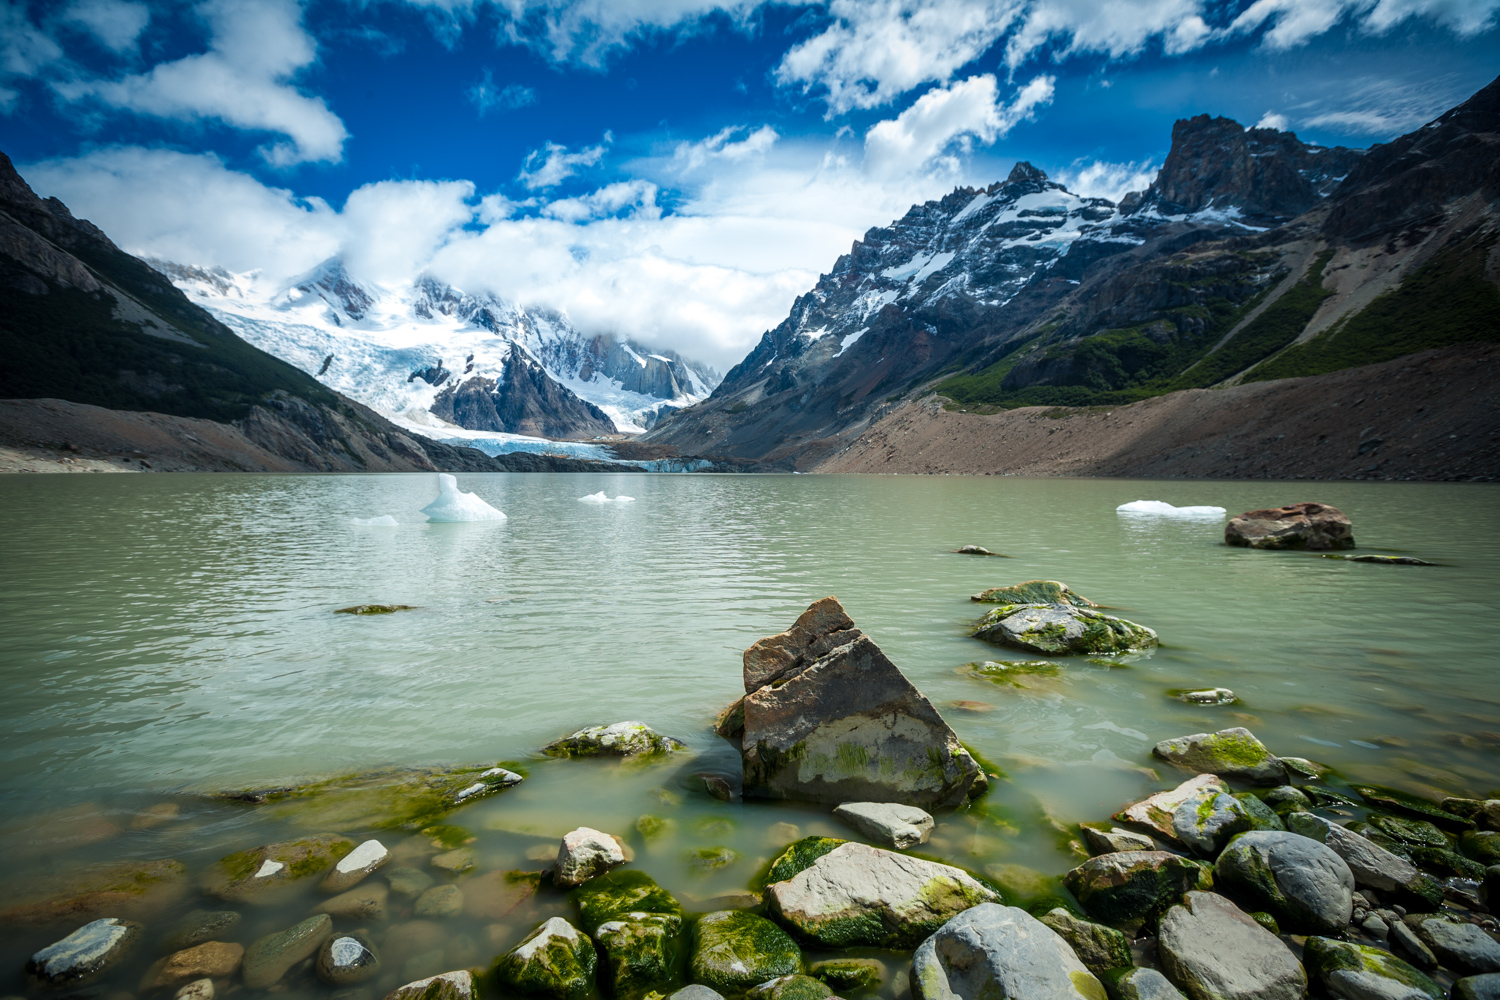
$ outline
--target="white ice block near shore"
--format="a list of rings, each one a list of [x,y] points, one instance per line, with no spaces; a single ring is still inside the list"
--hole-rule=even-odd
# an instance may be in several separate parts
[[[395,517],[391,515],[384,515],[367,519],[353,518],[352,523],[357,526],[380,527],[392,527],[399,526],[399,523]]]
[[[1212,518],[1221,517],[1227,513],[1226,508],[1215,506],[1190,506],[1178,507],[1161,501],[1149,500],[1140,500],[1120,505],[1116,509],[1118,513],[1136,514],[1183,518]]]
[[[433,522],[458,522],[504,520],[506,515],[474,494],[460,491],[452,474],[439,473],[439,496],[420,511]]]
[[[624,495],[619,495],[613,498],[608,497],[604,491],[578,498],[580,502],[603,503],[613,503],[634,502],[635,498]]]

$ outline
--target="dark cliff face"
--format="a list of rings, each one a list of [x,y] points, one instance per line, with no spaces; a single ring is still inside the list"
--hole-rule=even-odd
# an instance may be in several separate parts
[[[585,439],[616,433],[616,427],[603,411],[581,399],[551,378],[540,364],[528,356],[520,346],[513,344],[506,362],[503,380],[475,377],[448,386],[439,393],[431,409],[440,418],[469,429],[530,435],[558,439]]]

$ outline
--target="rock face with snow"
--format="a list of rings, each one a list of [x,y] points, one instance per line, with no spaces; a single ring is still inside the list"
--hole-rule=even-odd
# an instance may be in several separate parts
[[[512,344],[501,379],[473,376],[461,382],[446,382],[429,409],[441,419],[468,429],[520,434],[557,439],[588,438],[616,432],[616,427],[605,413],[561,385],[517,344]]]

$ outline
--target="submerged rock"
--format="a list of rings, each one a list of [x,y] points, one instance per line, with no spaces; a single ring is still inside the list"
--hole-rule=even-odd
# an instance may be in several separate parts
[[[1352,789],[1370,806],[1429,821],[1445,829],[1456,831],[1471,829],[1476,825],[1473,820],[1447,811],[1424,799],[1394,789],[1371,785],[1351,785]]]
[[[287,971],[300,962],[314,955],[332,932],[332,920],[326,913],[309,918],[284,931],[262,937],[251,944],[245,951],[242,968],[242,978],[245,986],[254,990],[263,990],[277,983]]]
[[[305,838],[259,847],[226,856],[211,866],[203,881],[203,889],[208,895],[231,902],[254,902],[290,883],[325,870],[350,852],[356,846],[351,839],[332,834],[321,834]]]
[[[983,793],[987,786],[985,774],[936,710],[869,638],[861,634],[834,597],[813,603],[788,632],[760,640],[744,653],[742,727],[737,733],[742,751],[745,796],[830,801],[893,801],[926,807],[959,805]]]
[[[347,986],[365,981],[378,973],[380,964],[378,957],[369,941],[361,933],[338,935],[331,937],[320,946],[315,964],[316,973],[319,979],[332,986]]]
[[[188,982],[204,978],[215,979],[227,979],[240,969],[245,951],[241,944],[210,941],[174,953],[154,963],[142,979],[141,988],[143,992],[156,989],[177,987]]]
[[[1415,557],[1405,556],[1395,556],[1371,554],[1353,555],[1334,555],[1330,554],[1322,557],[1359,562],[1392,565],[1403,565],[1434,566],[1438,564]]]
[[[1232,518],[1225,527],[1226,545],[1262,549],[1302,549],[1312,551],[1350,549],[1355,547],[1351,522],[1338,508],[1318,503],[1299,503],[1282,507],[1249,511]]]
[[[1213,688],[1182,691],[1174,695],[1178,700],[1188,704],[1207,705],[1224,705],[1236,703],[1238,699],[1232,689],[1217,687]]]
[[[416,606],[397,604],[363,604],[359,605],[336,609],[334,613],[348,614],[361,616],[389,614],[405,610],[415,610]]]
[[[1003,554],[992,551],[982,546],[969,544],[962,546],[954,551],[957,554],[968,554],[986,556],[992,556],[1006,558]]]
[[[1022,689],[1037,687],[1047,679],[1058,677],[1061,672],[1058,663],[1044,660],[1020,661],[1003,661],[988,660],[980,662],[971,662],[962,669],[964,673],[975,678]]]
[[[988,902],[971,908],[951,918],[921,944],[913,958],[912,994],[918,1000],[996,1000],[1001,997],[1023,1000],[1104,1000],[1105,989],[1060,936],[1021,909]]]
[[[141,937],[143,926],[135,922],[107,917],[89,922],[62,939],[32,955],[26,966],[26,972],[48,986],[58,986],[88,982],[114,966],[127,956]]]
[[[824,982],[806,975],[795,974],[776,978],[751,989],[746,995],[746,1000],[823,1000],[832,996],[832,991]]]
[[[1446,996],[1441,986],[1419,970],[1383,950],[1319,936],[1309,937],[1304,947],[1303,962],[1311,981],[1320,985],[1327,995],[1338,1000],[1443,1000]]]
[[[476,1000],[477,994],[472,973],[467,970],[456,970],[405,984],[386,995],[383,1000]]]
[[[337,862],[319,884],[319,891],[331,894],[347,891],[390,860],[390,853],[379,840],[371,839],[361,843]]]
[[[1325,818],[1309,812],[1292,812],[1287,815],[1286,824],[1291,831],[1326,845],[1344,860],[1358,885],[1394,895],[1398,901],[1409,902],[1419,906],[1434,907],[1441,905],[1443,898],[1442,886],[1409,862],[1356,833]]]
[[[833,992],[843,995],[875,990],[885,983],[885,969],[883,964],[877,960],[865,958],[841,958],[812,963],[808,969],[808,974],[827,984]]]
[[[1308,980],[1301,964],[1284,943],[1224,897],[1208,892],[1188,892],[1183,903],[1172,907],[1161,920],[1158,936],[1158,953],[1167,976],[1192,1000],[1305,1000]]]
[[[180,861],[168,860],[129,862],[93,866],[54,885],[43,894],[9,898],[0,914],[0,926],[21,925],[75,925],[106,916],[149,918],[189,890],[186,868]]]
[[[391,891],[400,896],[411,898],[418,897],[435,883],[434,877],[421,869],[408,867],[391,868],[385,875]]]
[[[1184,770],[1265,785],[1284,785],[1288,779],[1285,766],[1247,729],[1236,727],[1213,733],[1200,733],[1159,742],[1153,749],[1153,755]]]
[[[839,805],[834,811],[834,816],[869,837],[898,849],[910,848],[926,841],[934,826],[933,817],[923,809],[897,803],[851,802]]]
[[[169,951],[181,951],[214,939],[229,936],[241,922],[242,915],[235,911],[207,911],[194,909],[180,918],[163,940],[162,947]]]
[[[413,914],[420,918],[446,918],[456,916],[463,911],[465,900],[464,894],[458,886],[449,884],[436,886],[425,891],[416,900],[413,907]]]
[[[1188,891],[1213,887],[1213,877],[1208,867],[1166,851],[1130,851],[1106,854],[1090,859],[1066,874],[1062,880],[1091,916],[1116,928],[1132,932],[1153,922]]]
[[[1046,655],[1107,655],[1152,649],[1158,645],[1158,638],[1153,630],[1126,620],[1084,608],[1055,604],[1005,604],[988,613],[974,627],[970,635],[987,641]]]
[[[374,920],[382,921],[386,918],[389,890],[385,884],[376,882],[363,884],[349,891],[324,901],[314,908],[315,912],[327,913],[332,916],[360,921]]]
[[[1310,838],[1289,832],[1253,831],[1237,837],[1219,857],[1215,866],[1215,885],[1244,899],[1253,908],[1270,912],[1281,927],[1296,933],[1341,934],[1347,928],[1353,909],[1354,878],[1347,864],[1330,848]]]
[[[496,960],[495,973],[500,984],[521,995],[544,997],[554,1000],[580,1000],[592,990],[597,963],[597,955],[592,941],[561,917],[552,917],[537,928],[512,950]]]
[[[651,994],[664,995],[672,992],[683,985],[680,959],[683,918],[673,914],[630,912],[598,925],[594,939],[603,956],[605,969],[603,978],[615,1000],[641,1000]]]
[[[603,756],[638,757],[687,751],[687,745],[678,740],[659,734],[641,722],[621,722],[610,725],[587,728],[555,741],[542,748],[542,753],[556,757],[584,757]]]
[[[971,597],[974,602],[1012,605],[1035,604],[1052,604],[1091,608],[1099,607],[1096,603],[1075,593],[1065,584],[1058,581],[1032,580],[1012,586],[988,589]]]
[[[626,861],[620,842],[611,835],[586,827],[580,827],[563,836],[553,880],[559,885],[567,887],[576,886]]]
[[[1057,907],[1040,916],[1040,921],[1066,941],[1083,964],[1098,977],[1107,971],[1133,965],[1134,961],[1128,940],[1122,932],[1109,926],[1081,919],[1062,907]]]
[[[693,945],[689,966],[691,979],[727,996],[738,996],[755,986],[777,977],[796,974],[802,971],[801,953],[796,944],[783,930],[764,918],[743,911],[727,910],[708,914],[696,923],[693,933]]]
[[[770,914],[794,928],[802,935],[826,947],[874,946],[879,947],[912,947],[957,913],[980,903],[997,901],[997,894],[959,869],[953,867],[851,842],[835,848],[789,880],[773,883],[767,889]]]
[[[174,994],[173,1000],[214,1000],[216,993],[213,978],[204,978],[189,983],[179,988]]]

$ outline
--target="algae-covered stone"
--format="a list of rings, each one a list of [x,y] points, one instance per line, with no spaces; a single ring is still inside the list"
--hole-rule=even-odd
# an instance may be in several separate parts
[[[92,866],[49,885],[40,886],[38,894],[8,895],[0,912],[0,926],[21,925],[78,925],[102,917],[149,919],[189,890],[186,867],[180,861],[165,859],[153,861],[134,861]]]
[[[1473,820],[1446,811],[1428,800],[1394,789],[1372,785],[1351,785],[1352,789],[1372,807],[1411,816],[1415,818],[1427,820],[1445,829],[1460,831],[1473,828],[1475,824]]]
[[[898,803],[850,802],[839,805],[834,811],[834,816],[867,836],[880,841],[885,845],[899,849],[910,848],[926,841],[934,826],[933,817],[923,809]]]
[[[226,856],[211,866],[203,881],[203,889],[208,895],[231,902],[256,902],[295,881],[328,869],[356,846],[351,839],[333,834],[321,834],[296,840],[259,847]]]
[[[1012,661],[1008,660],[986,660],[966,664],[961,672],[967,676],[997,684],[1024,689],[1038,688],[1049,680],[1060,676],[1061,670],[1057,663],[1045,660]]]
[[[916,1000],[1105,1000],[1105,989],[1060,936],[1023,910],[994,903],[985,903],[968,909],[949,920],[918,947],[913,959],[912,992]]]
[[[1204,856],[1213,857],[1235,835],[1253,829],[1253,820],[1243,804],[1230,793],[1212,789],[1204,789],[1180,803],[1174,811],[1172,821],[1176,839]]]
[[[1262,802],[1282,817],[1290,812],[1308,811],[1313,805],[1311,798],[1301,790],[1291,785],[1282,785],[1268,790],[1261,795]]]
[[[1488,867],[1500,864],[1500,832],[1490,831],[1465,831],[1460,840],[1460,848],[1467,857]]]
[[[834,849],[791,879],[771,884],[767,889],[770,914],[796,929],[800,934],[826,947],[869,946],[911,948],[957,913],[980,903],[997,901],[996,893],[964,872],[953,867],[851,842]]]
[[[383,1000],[476,1000],[477,994],[472,973],[467,970],[455,970],[405,984],[386,995]]]
[[[1451,848],[1452,842],[1438,827],[1427,821],[1413,818],[1393,816],[1372,812],[1367,819],[1370,825],[1390,839],[1411,847],[1433,847],[1445,850]]]
[[[744,911],[726,910],[705,915],[694,926],[689,978],[732,998],[772,978],[800,973],[802,969],[801,953],[796,944],[784,931],[769,920]]]
[[[1451,994],[1452,1000],[1500,1000],[1500,974],[1484,974],[1460,979],[1454,983]]]
[[[1101,977],[1111,1000],[1185,1000],[1180,991],[1157,969],[1136,967],[1114,970]]]
[[[1215,867],[1215,883],[1257,908],[1271,912],[1280,926],[1295,933],[1340,934],[1347,928],[1353,908],[1354,877],[1344,860],[1329,847],[1313,839],[1291,832],[1251,831],[1235,839],[1218,858]]]
[[[971,635],[987,641],[1046,655],[1107,655],[1152,649],[1158,645],[1157,634],[1149,628],[1089,609],[1057,604],[1002,605],[988,613],[974,626]]]
[[[380,964],[378,956],[370,942],[361,933],[333,935],[320,946],[315,963],[316,974],[323,982],[336,987],[353,985],[368,980],[379,972]]]
[[[641,1000],[651,994],[666,995],[684,984],[681,939],[683,919],[678,915],[641,912],[630,912],[599,925],[594,936],[604,963],[603,978],[616,1000]]]
[[[522,995],[544,997],[554,1000],[580,1000],[593,989],[597,957],[592,941],[561,917],[553,917],[537,928],[512,950],[495,961],[496,978],[502,986]]]
[[[1285,831],[1285,826],[1279,815],[1261,798],[1250,792],[1242,792],[1233,794],[1250,817],[1252,830]]]
[[[195,909],[182,916],[167,934],[162,943],[162,949],[173,952],[184,950],[208,941],[229,936],[241,922],[242,915],[235,911],[207,911]]]
[[[1413,915],[1406,917],[1406,922],[1443,965],[1466,974],[1491,973],[1500,972],[1500,942],[1479,927],[1455,915]]]
[[[1332,774],[1333,769],[1325,765],[1298,756],[1287,756],[1279,758],[1290,773],[1311,780],[1320,781]]]
[[[1286,768],[1248,729],[1237,727],[1213,733],[1201,733],[1163,741],[1153,748],[1153,755],[1187,771],[1266,785],[1281,785],[1287,782]]]
[[[1175,788],[1156,793],[1144,800],[1129,805],[1114,815],[1115,820],[1147,827],[1163,838],[1175,843],[1182,843],[1173,821],[1179,806],[1190,799],[1198,799],[1207,792],[1218,792],[1228,795],[1230,790],[1226,782],[1215,775],[1203,774],[1182,783]]]
[[[863,958],[841,958],[812,963],[808,969],[808,974],[826,983],[833,992],[841,995],[854,994],[878,989],[885,982],[885,967],[879,960]]]
[[[553,742],[542,748],[542,753],[556,757],[594,757],[599,756],[638,757],[668,754],[688,750],[682,741],[657,733],[644,723],[629,721],[583,729]]]
[[[1109,970],[1131,966],[1134,962],[1128,939],[1117,929],[1076,917],[1064,908],[1058,907],[1040,916],[1040,921],[1068,942],[1079,959],[1097,977]]]
[[[745,651],[743,729],[740,734],[745,796],[830,802],[891,801],[924,807],[961,805],[986,791],[986,775],[936,710],[869,638],[860,633],[835,599],[827,598],[811,605],[789,632],[763,639]]]
[[[252,943],[245,951],[242,967],[243,983],[250,989],[263,990],[279,981],[285,973],[298,963],[314,955],[332,932],[332,920],[326,913],[309,918],[284,931],[265,936]]]
[[[777,977],[752,989],[746,995],[746,1000],[825,1000],[833,995],[828,985],[818,979],[799,974]]]
[[[1439,984],[1417,969],[1383,950],[1319,936],[1309,937],[1304,947],[1303,961],[1310,980],[1321,985],[1326,994],[1338,1000],[1444,1000],[1444,991]]]
[[[1418,905],[1433,907],[1441,905],[1443,897],[1442,886],[1409,862],[1352,831],[1316,814],[1305,812],[1292,812],[1285,819],[1291,831],[1325,844],[1344,860],[1354,877],[1357,885],[1395,894],[1401,899],[1412,900]]]
[[[1225,898],[1210,892],[1188,892],[1183,903],[1172,907],[1161,920],[1158,936],[1158,952],[1166,975],[1192,1000],[1303,1000],[1306,996],[1307,978],[1302,966],[1286,945]]]
[[[334,613],[347,614],[359,616],[380,615],[390,614],[405,610],[415,610],[416,606],[400,604],[362,604],[343,608],[336,609]]]
[[[1424,870],[1443,878],[1455,877],[1478,882],[1484,878],[1485,866],[1449,849],[1417,846],[1408,848],[1411,860]]]
[[[53,986],[82,983],[93,979],[117,964],[129,954],[142,935],[143,926],[135,922],[108,917],[88,922],[64,938],[33,954],[27,964],[27,972],[44,984]]]
[[[974,602],[1008,605],[1034,604],[1043,605],[1051,604],[1090,608],[1100,606],[1076,593],[1065,584],[1058,581],[1032,580],[1011,586],[988,589],[971,597]]]
[[[579,910],[581,927],[588,933],[596,933],[599,927],[607,922],[624,918],[627,914],[636,913],[668,915],[682,918],[683,909],[672,895],[662,888],[646,873],[635,869],[613,870],[590,881],[572,892],[572,897]]]
[[[810,836],[796,841],[788,846],[771,864],[763,879],[763,884],[767,885],[789,879],[811,866],[820,858],[849,841],[836,838]]]
[[[1133,851],[1106,854],[1090,859],[1065,875],[1063,881],[1092,917],[1114,927],[1132,932],[1153,922],[1189,890],[1212,888],[1213,880],[1209,869],[1191,860],[1163,851]]]
[[[390,853],[379,840],[371,839],[363,842],[341,858],[325,876],[318,886],[320,891],[331,894],[347,891],[390,860]]]

